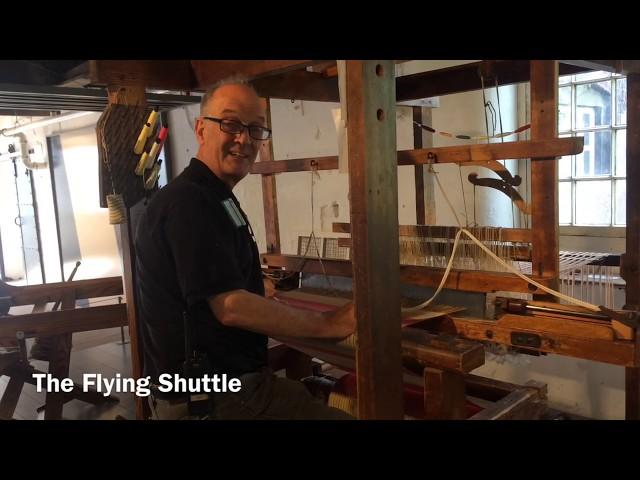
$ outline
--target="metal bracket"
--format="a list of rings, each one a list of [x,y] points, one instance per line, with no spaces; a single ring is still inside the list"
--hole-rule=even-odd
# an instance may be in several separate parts
[[[478,173],[471,173],[468,177],[469,182],[478,186],[484,186],[496,189],[496,190],[500,191],[509,197],[524,214],[531,214],[531,205],[526,203],[524,200],[513,186],[504,180],[493,178],[478,178]]]
[[[603,306],[599,306],[601,311],[612,319],[618,321],[623,324],[635,330],[637,330],[640,326],[640,312],[636,310],[629,310],[617,311],[609,309]]]
[[[519,332],[511,332],[511,345],[518,346],[530,348],[540,348],[541,344],[541,339],[539,335]]]

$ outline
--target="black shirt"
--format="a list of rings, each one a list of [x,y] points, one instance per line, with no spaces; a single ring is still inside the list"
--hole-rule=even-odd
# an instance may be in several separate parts
[[[213,373],[225,373],[235,376],[254,371],[267,364],[267,336],[223,325],[215,318],[207,302],[208,297],[240,288],[264,297],[264,292],[258,251],[248,220],[231,190],[200,160],[193,158],[190,164],[182,173],[156,194],[141,217],[137,229],[135,244],[139,321],[144,353],[144,372],[155,380],[163,373],[181,373],[184,359],[184,339],[183,312],[187,309],[195,325],[194,347],[208,354]]]

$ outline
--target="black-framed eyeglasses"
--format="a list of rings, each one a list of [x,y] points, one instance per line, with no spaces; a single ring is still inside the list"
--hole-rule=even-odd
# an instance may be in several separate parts
[[[224,119],[206,116],[201,117],[203,118],[218,123],[222,132],[233,134],[241,134],[245,128],[249,131],[249,135],[252,139],[264,141],[269,139],[271,136],[272,130],[265,127],[257,125],[248,125],[236,120]]]

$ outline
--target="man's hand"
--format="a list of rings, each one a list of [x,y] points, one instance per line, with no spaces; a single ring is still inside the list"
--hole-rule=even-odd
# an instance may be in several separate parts
[[[356,323],[354,303],[353,302],[349,302],[337,310],[325,314],[331,332],[335,332],[335,335],[330,336],[341,339],[345,338],[352,334],[356,331]]]
[[[271,279],[267,278],[263,278],[263,282],[265,291],[265,298],[271,298],[275,296],[276,292],[275,284]]]

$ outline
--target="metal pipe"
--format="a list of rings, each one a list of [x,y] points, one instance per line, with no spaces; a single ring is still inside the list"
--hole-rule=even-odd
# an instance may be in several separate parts
[[[93,112],[80,111],[82,112],[76,112],[60,115],[39,120],[11,128],[7,128],[0,130],[0,134],[7,136],[14,136],[26,130],[43,127],[52,124],[66,121],[95,113]]]

